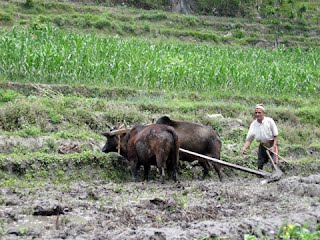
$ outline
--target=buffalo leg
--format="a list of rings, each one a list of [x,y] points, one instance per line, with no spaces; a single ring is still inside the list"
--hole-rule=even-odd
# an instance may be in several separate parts
[[[150,165],[149,164],[145,164],[144,167],[144,179],[145,181],[149,181],[149,175]]]
[[[177,181],[177,171],[175,167],[173,167],[172,174],[172,178],[176,183]]]
[[[220,182],[223,182],[222,171],[222,166],[218,164],[213,164],[214,168],[218,175]]]
[[[177,179],[177,166],[171,163],[172,164],[167,165],[167,171],[169,176],[171,176],[171,177],[176,183]]]
[[[132,181],[135,182],[137,181],[137,176],[138,168],[138,164],[136,163],[132,163],[131,169],[132,177]]]
[[[156,155],[156,160],[157,166],[160,176],[161,183],[164,184],[165,182],[165,159],[161,154],[157,156]]]
[[[198,160],[200,165],[203,167],[203,174],[202,179],[205,179],[208,175],[209,177],[209,166],[206,160]]]
[[[160,175],[161,183],[164,184],[165,182],[165,171],[164,167],[160,167],[162,168],[159,168],[161,176]]]

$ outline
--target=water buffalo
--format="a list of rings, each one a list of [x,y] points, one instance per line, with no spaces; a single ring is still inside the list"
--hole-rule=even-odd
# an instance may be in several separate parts
[[[161,182],[164,183],[165,179],[165,169],[166,169],[172,172],[172,176],[175,182],[177,180],[176,177],[177,166],[179,157],[179,144],[178,137],[175,131],[172,127],[166,125],[158,124],[153,124],[142,127],[139,125],[133,127],[129,133],[127,149],[128,159],[131,164],[133,180],[136,180],[137,170],[138,165],[144,165],[145,171],[145,175],[147,178],[149,169],[151,164],[157,166],[160,174]]]
[[[115,152],[119,146],[120,148],[120,154],[128,159],[131,165],[132,177],[134,181],[136,180],[137,170],[140,165],[144,165],[144,174],[145,180],[148,180],[148,173],[151,165],[155,165],[158,167],[160,174],[162,183],[164,182],[165,168],[172,173],[172,177],[176,182],[176,177],[177,165],[179,157],[179,143],[177,135],[172,127],[166,125],[156,124],[150,125],[135,125],[129,132],[120,134],[120,145],[118,136],[112,133],[103,133],[103,135],[107,137],[107,141],[102,150],[104,152]]]
[[[168,116],[163,116],[156,121],[157,124],[163,124],[168,125],[173,127],[178,135],[180,147],[188,150],[211,157],[215,158],[220,159],[221,145],[221,141],[218,135],[211,127],[189,122],[179,121],[172,121]],[[191,162],[197,159],[199,163],[203,168],[203,178],[205,178],[208,174],[210,167],[208,160],[202,159],[192,155],[184,153],[180,153],[181,160]],[[215,163],[213,165],[219,177],[219,180],[222,181],[222,166]]]

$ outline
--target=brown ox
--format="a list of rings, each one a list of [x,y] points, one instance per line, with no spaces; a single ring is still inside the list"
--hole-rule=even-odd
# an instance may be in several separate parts
[[[120,136],[120,145],[118,136],[112,133],[103,133],[103,135],[107,137],[107,141],[102,150],[104,152],[116,152],[118,147],[120,147],[120,154],[128,159],[131,165],[132,177],[134,181],[136,180],[137,170],[140,165],[144,165],[144,178],[148,181],[148,173],[151,165],[155,165],[158,167],[161,177],[161,182],[164,182],[164,169],[167,168],[167,170],[172,172],[172,178],[176,181],[177,162],[179,158],[179,144],[177,136],[173,128],[166,125],[153,124],[148,126],[138,125],[134,126],[128,133],[122,133]]]
[[[211,157],[215,158],[220,159],[221,145],[221,141],[218,135],[211,127],[189,122],[179,121],[172,121],[168,116],[163,116],[157,120],[156,124],[165,124],[173,127],[178,135],[181,148]],[[181,160],[190,162],[198,160],[199,164],[203,167],[203,178],[205,178],[208,174],[210,167],[208,160],[202,159],[184,152],[180,153]],[[222,181],[222,166],[215,163],[213,165],[219,177],[220,181]]]
[[[175,131],[172,127],[166,125],[158,124],[153,124],[145,126],[138,125],[132,128],[130,132],[129,131],[127,150],[128,159],[131,164],[132,175],[134,182],[136,179],[138,165],[144,165],[145,171],[145,177],[147,177],[151,165],[157,165],[160,175],[161,181],[163,184],[165,180],[165,169],[172,171],[172,177],[175,182],[177,180],[176,175],[177,167],[179,156],[179,144],[178,137]]]

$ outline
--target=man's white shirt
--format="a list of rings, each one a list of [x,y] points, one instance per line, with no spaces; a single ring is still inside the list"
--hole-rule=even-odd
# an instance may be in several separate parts
[[[264,118],[261,124],[256,120],[251,123],[247,136],[246,140],[251,142],[255,139],[259,142],[265,143],[269,141],[274,139],[275,136],[278,136],[278,129],[273,119],[269,117],[264,117]]]

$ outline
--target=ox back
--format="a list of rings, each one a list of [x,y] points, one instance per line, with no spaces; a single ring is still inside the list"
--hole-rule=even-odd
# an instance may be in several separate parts
[[[172,121],[169,117],[165,116],[158,119],[156,123],[168,125],[173,127],[178,135],[180,147],[188,150],[194,152],[215,158],[220,159],[221,147],[222,146],[220,138],[218,135],[211,127],[189,122],[179,121]],[[208,174],[209,169],[211,168],[208,160],[202,159],[190,154],[184,153],[180,153],[181,160],[190,162],[198,160],[199,164],[203,167],[203,178],[205,178]],[[220,181],[222,181],[222,166],[218,164],[214,163],[213,166],[219,177]]]
[[[177,134],[173,128],[169,126],[160,124],[152,124],[150,125],[141,127],[141,125],[137,125],[133,127],[129,133],[127,149],[128,159],[131,165],[132,175],[133,180],[136,181],[137,171],[139,165],[143,165],[145,172],[145,179],[148,179],[148,172],[150,168],[150,165],[156,165],[159,171],[162,184],[165,180],[165,168],[172,174],[172,178],[176,181],[176,175],[179,156],[179,148],[180,148]]]

